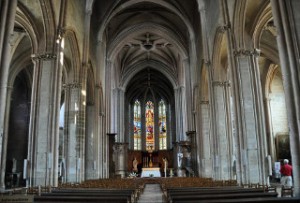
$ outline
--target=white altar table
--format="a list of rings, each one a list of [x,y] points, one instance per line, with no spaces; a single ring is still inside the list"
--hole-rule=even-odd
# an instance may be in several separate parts
[[[142,168],[141,178],[142,177],[161,177],[160,168],[158,167],[154,167],[152,168]]]

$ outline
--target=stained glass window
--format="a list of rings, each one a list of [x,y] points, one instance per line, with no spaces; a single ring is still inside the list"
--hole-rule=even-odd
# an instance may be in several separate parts
[[[134,125],[133,123],[134,129],[134,150],[141,150],[141,106],[139,101],[137,100],[136,99],[134,106]]]
[[[164,101],[162,99],[159,103],[159,148],[160,150],[164,150],[167,149],[167,141],[166,137],[167,133],[166,118],[166,106]]]
[[[146,104],[145,112],[146,122],[145,124],[146,128],[146,149],[147,151],[156,149],[155,148],[155,144],[154,146],[155,141],[154,130],[154,105],[152,101],[148,101]]]

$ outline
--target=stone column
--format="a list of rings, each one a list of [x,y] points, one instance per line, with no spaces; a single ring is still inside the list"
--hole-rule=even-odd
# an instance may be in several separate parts
[[[82,146],[81,144],[82,149],[81,154],[80,156],[82,160],[81,167],[82,169],[80,175],[80,181],[85,179],[86,175],[88,175],[89,173],[89,177],[94,176],[90,174],[92,174],[93,174],[95,169],[94,158],[93,151],[94,153],[94,147],[89,147],[89,149],[85,149],[86,145],[85,142],[87,142],[86,137],[87,132],[86,131],[86,118],[87,112],[86,114],[87,106],[87,73],[89,66],[90,68],[89,57],[90,34],[90,26],[92,10],[91,6],[92,4],[90,0],[86,2],[85,17],[84,28],[85,32],[84,32],[82,56],[82,62],[81,75],[80,79],[82,84],[82,92],[80,100],[81,114],[80,119],[81,120],[80,127],[81,125],[80,133],[82,137]],[[85,153],[91,148],[92,152],[92,156],[90,153]],[[90,171],[87,173],[84,171],[86,170]],[[84,163],[87,161],[89,163]],[[90,128],[93,129],[95,128]]]
[[[96,113],[95,108],[95,103],[91,101],[87,103],[86,116],[87,114],[86,121],[86,131],[85,152],[85,180],[98,178],[97,176],[96,178],[97,170],[96,161],[97,153],[96,155],[98,145],[100,144],[98,140],[98,136],[99,136],[96,132],[95,123],[95,119],[98,119]]]
[[[214,149],[215,155],[214,163],[215,175],[215,179],[229,179],[231,166],[230,155],[229,153],[230,149],[230,136],[228,133],[228,128],[231,127],[228,122],[227,101],[225,87],[229,83],[227,82],[213,81],[212,83],[213,87],[213,91],[215,102],[214,101],[215,107],[214,105],[215,113],[215,124],[216,128],[215,133],[215,138],[216,148]]]
[[[240,49],[240,50],[234,51],[234,54],[236,62],[238,74],[240,81],[237,85],[239,90],[238,94],[240,99],[240,109],[242,121],[242,132],[240,135],[240,156],[242,157],[241,162],[243,166],[242,179],[242,183],[259,183],[264,184],[265,182],[264,164],[266,155],[265,150],[266,147],[264,139],[265,136],[263,128],[262,102],[259,98],[262,97],[256,80],[257,75],[257,70],[253,61],[256,54],[256,50],[253,51]]]
[[[65,143],[66,147],[66,174],[67,182],[81,182],[81,172],[83,169],[83,158],[82,153],[84,149],[83,146],[83,141],[84,137],[81,133],[82,117],[82,113],[80,108],[80,104],[81,84],[77,83],[66,84],[66,105],[65,109],[66,113],[66,123],[65,127],[67,132],[66,137]]]
[[[99,118],[99,122],[97,123],[100,123],[99,127],[98,136],[99,142],[97,142],[98,144],[98,150],[96,154],[97,154],[97,162],[98,168],[99,178],[108,178],[109,176],[109,172],[108,168],[109,163],[108,162],[109,158],[108,157],[109,155],[108,150],[109,146],[107,136],[106,137],[104,133],[105,131],[105,120],[104,113],[100,113]]]
[[[278,34],[277,37],[278,47],[280,58],[281,67],[283,78],[283,82],[284,90],[286,97],[287,114],[289,123],[290,143],[291,152],[292,156],[293,172],[294,184],[294,194],[296,197],[300,197],[300,140],[299,132],[300,124],[299,122],[300,118],[300,113],[299,109],[300,99],[299,91],[300,87],[299,76],[299,41],[294,41],[297,39],[299,40],[300,34],[299,26],[296,26],[299,21],[300,15],[297,9],[299,8],[299,1],[295,0],[285,1],[275,0],[271,0],[272,10],[273,15]]]
[[[126,176],[127,162],[128,147],[128,143],[124,143],[116,142],[113,147],[114,151],[115,172],[115,176],[119,176],[122,178],[124,178]]]
[[[196,176],[198,175],[196,173],[198,172],[197,163],[196,165],[197,161],[197,153],[198,149],[196,139],[196,131],[189,131],[187,132],[186,133],[187,137],[190,142],[190,151],[191,155],[190,158],[190,166],[194,173],[193,175]]]
[[[4,190],[5,188],[5,177],[6,169],[7,151],[8,133],[9,123],[10,111],[9,111],[11,104],[11,96],[13,89],[13,87],[7,87],[7,95],[6,100],[7,98],[6,105],[7,109],[5,117],[6,118],[5,121],[4,132],[6,132],[3,136],[2,154],[1,173],[1,178],[0,180],[1,188],[0,190]]]
[[[1,170],[5,171],[6,165],[6,157],[2,157],[6,152],[4,151],[3,146],[7,140],[7,136],[4,135],[8,133],[4,131],[5,127],[5,117],[7,109],[6,103],[8,83],[8,75],[11,58],[11,48],[9,43],[11,34],[13,34],[13,30],[14,26],[15,16],[17,5],[17,0],[4,0],[1,2],[0,15],[0,72],[0,158]],[[4,183],[5,173],[1,172],[1,189],[5,189]]]
[[[202,125],[200,131],[201,129],[201,137],[199,142],[198,143],[198,151],[200,158],[200,163],[201,169],[199,166],[199,172],[198,172],[201,177],[212,177],[212,159],[211,148],[212,144],[211,133],[211,129],[210,125],[211,121],[210,110],[210,106],[209,101],[202,101],[200,102],[201,114],[201,123]]]
[[[193,98],[191,85],[192,81],[191,80],[191,65],[188,58],[183,60],[183,69],[185,80],[184,87],[182,90],[182,101],[183,121],[183,129],[185,133],[187,130],[188,129],[194,129],[194,123],[192,117],[192,108]]]
[[[116,133],[107,133],[108,139],[108,145],[109,143],[108,152],[108,157],[109,161],[108,159],[109,171],[109,178],[113,178],[115,174],[115,163],[113,158],[114,152],[113,148],[115,144],[115,141]]]
[[[113,120],[114,128],[112,128],[116,131],[119,136],[116,138],[117,142],[124,142],[125,140],[125,119],[124,112],[125,112],[124,108],[125,106],[124,101],[125,103],[125,98],[124,93],[125,95],[125,90],[121,88],[115,88],[113,92],[113,102],[114,106],[112,107],[113,113]]]
[[[273,130],[273,124],[271,112],[271,99],[269,97],[264,99],[264,106],[266,114],[266,119],[268,122],[267,126],[266,124],[267,131],[266,136],[267,134],[268,151],[268,154],[270,154],[272,158],[272,160],[276,160],[277,157],[275,153],[275,146]]]
[[[235,44],[234,32],[231,28],[231,21],[228,6],[227,0],[222,0],[221,2],[224,25],[222,27],[221,31],[225,32],[228,44],[228,52],[229,56],[230,72],[229,70],[230,75],[232,87],[232,92],[233,101],[232,99],[233,113],[233,118],[234,116],[233,124],[235,132],[233,134],[234,138],[236,141],[235,147],[236,151],[234,166],[238,183],[245,183],[245,171],[242,162],[242,152],[244,147],[242,133],[243,135],[243,126],[242,121],[243,119],[241,113],[242,112],[241,101],[242,101],[240,93],[240,88],[239,84],[241,80],[240,78],[238,64],[236,59],[233,53],[234,52]]]
[[[261,184],[266,185],[267,185],[268,179],[268,175],[267,171],[268,165],[266,165],[266,161],[268,154],[267,146],[266,127],[265,111],[264,107],[263,98],[263,94],[261,81],[260,74],[259,62],[260,50],[255,48],[250,55],[253,78],[253,90],[255,97],[254,95],[255,112],[257,133],[258,145],[258,154],[260,162],[259,165],[260,169],[260,173],[262,177],[260,181]]]
[[[108,136],[103,136],[105,127],[104,123],[105,117],[104,119],[103,99],[103,95],[102,86],[100,85],[96,85],[95,88],[95,96],[94,113],[94,117],[91,119],[95,119],[93,129],[94,127],[93,133],[94,131],[94,140],[93,138],[95,150],[94,151],[94,160],[96,169],[94,169],[95,171],[95,178],[104,178],[105,176],[104,174],[107,161],[107,152],[108,144],[106,143],[107,137]]]
[[[105,91],[105,116],[106,120],[105,121],[106,125],[105,128],[105,132],[116,132],[115,130],[115,126],[113,126],[116,122],[113,121],[113,116],[114,102],[112,92],[113,87],[112,86],[112,75],[113,63],[109,60],[107,58],[106,62],[105,73],[102,74],[105,74],[105,88],[104,93]]]
[[[30,131],[30,136],[29,148],[31,173],[32,185],[57,185],[57,175],[58,170],[57,163],[58,156],[57,152],[59,131],[58,124],[58,119],[59,108],[56,108],[59,103],[60,95],[57,94],[60,82],[57,83],[58,78],[56,78],[58,72],[56,54],[48,53],[43,54],[36,54],[32,56],[32,58],[35,64],[34,70],[31,112]]]
[[[183,102],[182,100],[184,96],[184,88],[185,87],[181,86],[175,89],[175,102],[176,120],[176,140],[178,141],[182,140],[186,140],[186,137],[184,129],[184,119],[185,119],[183,111],[184,111]]]

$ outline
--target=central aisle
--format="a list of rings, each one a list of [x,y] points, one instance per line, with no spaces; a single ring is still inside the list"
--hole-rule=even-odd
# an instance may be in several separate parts
[[[163,194],[161,189],[160,184],[146,184],[145,187],[144,191],[141,195],[138,201],[138,203],[147,203],[151,202],[156,203],[164,203],[165,201],[163,199]]]

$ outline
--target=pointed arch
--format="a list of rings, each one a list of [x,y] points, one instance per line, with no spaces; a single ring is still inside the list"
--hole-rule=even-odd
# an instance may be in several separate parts
[[[93,70],[89,65],[87,72],[87,89],[86,87],[87,91],[87,104],[94,104],[95,102],[95,80]]]
[[[69,79],[73,81],[67,81],[70,82],[80,82],[80,76],[81,60],[79,47],[77,37],[75,31],[71,28],[67,28],[63,36],[64,40],[64,48],[66,49],[68,45],[70,49],[70,55],[66,56],[65,54],[64,58],[70,63],[70,68],[72,68],[68,70]]]
[[[247,5],[247,0],[238,0],[240,1],[236,1],[233,18],[233,26],[234,34],[236,42],[236,48],[239,49],[244,49],[245,47],[245,28],[244,30],[245,24],[246,14],[245,10]]]
[[[44,29],[44,35],[45,39],[44,44],[46,53],[54,53],[55,44],[56,40],[55,41],[56,34],[56,30],[55,17],[53,8],[52,1],[48,0],[40,0],[40,3],[43,17]]]

